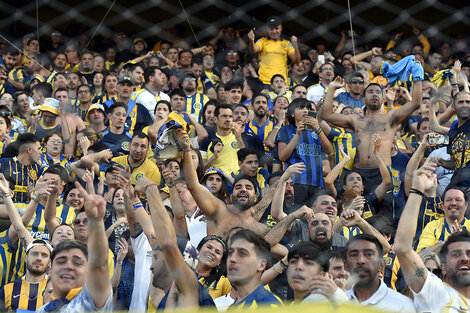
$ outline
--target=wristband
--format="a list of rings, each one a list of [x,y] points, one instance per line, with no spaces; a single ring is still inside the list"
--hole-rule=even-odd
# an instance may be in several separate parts
[[[414,188],[410,188],[409,194],[410,192],[410,194],[413,193],[419,195],[423,197],[425,197],[424,193]]]
[[[275,126],[274,129],[279,129],[279,131],[281,127],[279,126]]]
[[[315,131],[316,134],[320,134],[322,131],[320,127],[316,130]]]
[[[142,204],[138,204],[133,206],[134,210],[135,211],[140,208],[143,208],[143,205]]]
[[[283,268],[287,269],[288,266],[282,261],[282,258],[279,262]]]
[[[40,201],[41,200],[37,197],[33,196],[32,195],[31,200],[36,202],[39,203]]]
[[[8,198],[6,197],[12,196],[12,191],[10,190],[9,192],[5,193],[2,192],[1,195],[2,193],[3,198]]]

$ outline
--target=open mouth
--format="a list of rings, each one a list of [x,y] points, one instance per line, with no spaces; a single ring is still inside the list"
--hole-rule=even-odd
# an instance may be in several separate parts
[[[334,216],[335,215],[333,210],[326,210],[325,213],[327,216]]]
[[[327,237],[327,236],[326,232],[322,231],[318,231],[316,234],[316,237],[319,239],[326,239]]]
[[[62,274],[64,275],[60,275],[60,279],[63,281],[68,282],[73,281],[75,279],[72,275]]]

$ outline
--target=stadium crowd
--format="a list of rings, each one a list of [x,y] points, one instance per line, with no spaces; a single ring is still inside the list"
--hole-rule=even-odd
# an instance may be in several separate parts
[[[89,51],[86,40],[69,38],[56,31],[47,40],[28,33],[18,45],[1,45],[0,126],[0,217],[3,221],[0,236],[0,312],[67,312],[120,311],[143,312],[175,308],[215,307],[220,311],[327,301],[334,307],[350,303],[369,306],[388,312],[464,312],[470,310],[470,215],[467,211],[470,182],[470,56],[468,48],[430,39],[414,27],[408,39],[398,32],[383,48],[369,43],[351,49],[352,39],[345,31],[336,46],[307,46],[295,37],[285,38],[280,17],[270,16],[262,33],[226,28],[204,45],[192,49],[182,40],[149,42],[139,37],[129,39],[123,31]]]

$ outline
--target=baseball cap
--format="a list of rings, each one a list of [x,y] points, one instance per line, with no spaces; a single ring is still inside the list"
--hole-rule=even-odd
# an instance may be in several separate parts
[[[120,78],[117,83],[118,85],[124,83],[128,83],[132,85],[134,85],[134,84],[130,78],[130,77],[125,76],[125,77]]]
[[[29,243],[26,249],[26,255],[33,247],[38,246],[44,246],[52,253],[53,248],[52,247],[49,243],[42,239],[36,239]]]
[[[59,106],[60,100],[53,98],[45,98],[44,102],[39,108],[39,110],[44,111],[46,111],[52,113],[56,115],[59,115]]]
[[[225,178],[225,177],[222,171],[218,168],[213,167],[209,167],[204,174],[202,178],[203,178],[209,175],[215,174],[219,174],[223,177]]]
[[[145,43],[144,39],[140,37],[136,37],[133,41],[134,44],[137,44],[135,43],[141,42]]]
[[[277,26],[282,24],[282,21],[280,17],[278,16],[270,16],[267,20],[267,22],[266,22],[268,26]]]
[[[86,114],[86,118],[88,118],[88,113],[89,115],[90,111],[95,109],[100,110],[106,115],[105,109],[104,109],[103,105],[97,103],[93,103],[88,109]]]

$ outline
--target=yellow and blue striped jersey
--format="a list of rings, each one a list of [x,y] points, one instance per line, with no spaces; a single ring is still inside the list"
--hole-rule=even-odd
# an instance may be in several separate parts
[[[23,67],[16,67],[18,68],[14,68],[8,72],[8,78],[16,82],[20,81],[21,80],[26,76]]]
[[[383,280],[388,287],[398,292],[403,292],[406,288],[406,282],[403,275],[401,270],[399,261],[395,254],[391,253],[387,253],[389,254],[384,255],[385,264],[385,268],[383,274]]]
[[[333,144],[335,160],[335,164],[338,164],[343,158],[340,151],[340,145],[343,145],[344,152],[350,156],[350,162],[346,163],[345,169],[352,170],[354,166],[354,159],[356,152],[356,145],[354,132],[347,131],[342,128],[331,127],[331,130],[327,137]]]
[[[362,231],[356,226],[352,226],[354,227],[343,227],[341,231],[340,230],[340,235],[344,236],[345,238],[349,240],[351,238],[357,235],[362,233]]]
[[[420,237],[417,249],[417,252],[425,248],[433,246],[448,239],[448,238],[452,233],[450,227],[445,217],[441,217],[440,219],[432,221],[426,225]],[[460,224],[462,226],[462,230],[470,230],[470,220],[464,218]]]
[[[72,106],[72,110],[75,114],[76,115],[80,116],[83,121],[85,121],[88,108],[84,109],[83,110],[80,106],[80,102],[79,101],[75,101],[77,102]]]
[[[260,286],[253,291],[253,292],[240,302],[236,304],[231,305],[229,309],[244,310],[251,310],[256,309],[261,306],[266,306],[272,308],[279,308],[283,306],[282,300],[277,296],[270,292],[271,291],[266,290],[264,286],[260,285]]]
[[[290,90],[287,90],[283,95],[279,95],[279,94],[273,91],[270,91],[268,94],[269,97],[271,101],[274,101],[275,98],[279,96],[283,96],[287,98],[290,104],[291,101],[292,93]]]
[[[58,162],[54,162],[52,158],[48,155],[47,154],[43,154],[41,157],[41,166],[43,167],[43,171],[46,171],[50,166],[55,165],[60,165],[66,169],[70,171],[70,165],[72,162],[68,158],[61,154]]]
[[[117,101],[118,97],[117,95],[115,96],[110,96],[110,95],[106,93],[100,96],[101,97],[96,97],[93,99],[93,103],[104,104],[105,102],[110,100]]]
[[[10,282],[11,278],[11,271],[10,267],[14,264],[12,264],[13,254],[16,253],[17,247],[11,241],[9,237],[9,229],[8,229],[0,233],[0,279],[1,287]]]
[[[273,130],[276,125],[272,120],[268,119],[267,118],[266,122],[261,125],[259,125],[253,120],[246,124],[245,127],[245,132],[250,132],[256,135],[264,142],[266,139],[269,133]],[[266,146],[265,149],[266,151],[270,151],[269,150]]]
[[[206,95],[199,93],[195,93],[194,95],[190,96],[186,96],[186,112],[191,115],[191,116],[197,120],[199,120],[200,114],[201,113],[204,106],[209,100],[209,99]]]
[[[269,178],[269,172],[265,169],[261,167],[259,167],[256,172],[255,178],[257,185],[256,187],[258,195],[261,195],[261,189],[265,188],[268,182]],[[231,175],[234,178],[241,174],[241,170],[236,171],[238,172],[232,172]]]
[[[13,282],[6,285],[0,290],[0,308],[4,304],[3,310],[12,311],[23,310],[33,312],[43,306],[43,293],[47,284],[47,278],[44,278],[40,283],[31,283],[22,278],[18,279]]]
[[[46,82],[52,85],[53,87],[54,85],[54,84],[57,73],[53,72],[45,78],[45,82]]]
[[[20,163],[16,157],[12,158],[0,158],[0,171],[5,175],[9,176],[14,180],[15,184],[15,193],[13,197],[13,202],[21,202],[26,203],[28,200],[27,193],[28,185],[31,184],[34,186],[40,175],[42,175],[43,170],[40,164],[36,163],[32,163],[26,166]]]
[[[39,239],[50,240],[50,235],[48,232],[45,221],[44,216],[45,207],[39,203],[33,216],[30,222],[27,227],[29,231],[34,239]],[[75,209],[64,204],[58,204],[56,207],[56,219],[59,224],[66,223],[71,225],[75,219],[76,215]]]
[[[437,220],[444,216],[444,213],[441,208],[441,198],[438,196],[433,198],[424,197],[421,202],[420,207],[417,224],[417,228],[415,234],[413,245],[413,248],[416,249],[418,244],[418,242],[422,232],[426,226],[428,224],[432,221]]]

